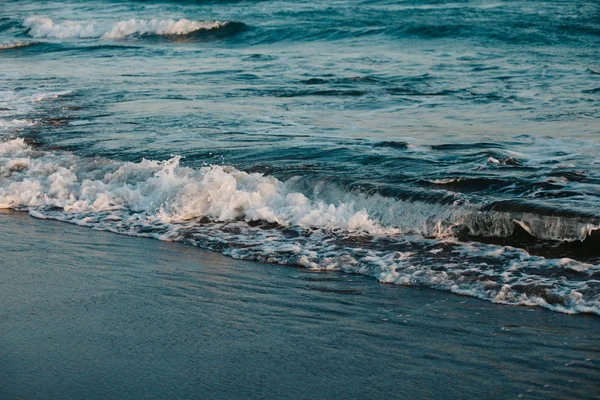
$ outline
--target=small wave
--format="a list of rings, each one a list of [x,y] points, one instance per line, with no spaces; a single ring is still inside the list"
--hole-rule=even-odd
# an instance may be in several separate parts
[[[400,141],[384,141],[373,144],[373,147],[383,147],[404,150],[408,149],[410,144],[408,142]]]
[[[461,177],[459,178],[447,178],[428,180],[431,184],[445,188],[450,190],[455,189],[462,190],[460,191],[469,190],[478,191],[483,189],[490,190],[494,188],[508,186],[513,183],[502,179],[481,177]]]
[[[306,97],[318,96],[327,97],[361,97],[369,94],[369,91],[349,89],[328,89],[318,90],[278,89],[258,90],[251,88],[240,89],[245,93],[251,93],[258,96],[270,96],[283,98]]]
[[[31,42],[18,42],[6,44],[0,44],[0,51],[17,49],[32,46],[37,44],[40,42],[29,41]]]
[[[499,143],[489,142],[474,142],[472,143],[455,143],[447,144],[431,145],[431,148],[435,150],[445,151],[462,150],[483,149],[488,150],[486,149],[504,148],[505,146]]]
[[[72,91],[68,90],[64,91],[52,92],[47,92],[35,94],[29,97],[30,100],[34,102],[39,102],[51,99],[55,99],[68,95],[72,93]]]
[[[176,20],[172,19],[158,20],[160,19],[142,20],[132,19],[115,23],[108,23],[77,21],[68,21],[56,22],[50,18],[36,17],[29,17],[22,23],[29,35],[38,38],[86,38],[121,39],[135,35],[142,36],[152,35],[165,36],[183,36],[199,32],[217,31],[231,25],[238,28],[242,23],[214,21],[196,21],[184,19]]]
[[[405,96],[428,97],[445,96],[449,96],[453,95],[457,93],[457,91],[450,90],[432,91],[424,91],[418,90],[412,87],[396,87],[387,89],[387,92],[393,95]]]
[[[492,164],[496,164],[512,166],[518,166],[522,165],[522,161],[519,160],[513,157],[501,158],[500,159],[492,157],[488,157],[488,163]]]
[[[591,94],[600,93],[600,87],[597,87],[597,88],[582,90],[583,93]]]
[[[331,89],[327,90],[303,91],[280,91],[274,92],[274,97],[294,97],[317,96],[324,96],[343,97],[347,96],[352,97],[356,97],[363,96],[368,94],[368,92],[361,90],[354,90],[350,89],[346,90],[342,89]]]
[[[367,83],[378,83],[382,82],[378,79],[370,76],[356,76],[354,77],[350,77],[330,79],[320,78],[311,78],[298,82],[307,85],[337,84],[344,84]]]

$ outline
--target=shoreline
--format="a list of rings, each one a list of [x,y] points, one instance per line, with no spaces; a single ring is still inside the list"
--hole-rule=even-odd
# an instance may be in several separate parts
[[[535,307],[506,306],[431,289],[381,284],[369,277],[236,260],[210,251],[176,243],[117,235],[56,221],[34,219],[24,212],[0,212],[0,237],[4,250],[0,288],[0,329],[4,340],[0,352],[0,394],[6,398],[187,398],[196,396],[216,398],[350,398],[479,397],[493,393],[494,397],[557,398],[562,397],[595,398],[600,380],[600,350],[598,346],[600,319],[592,315],[566,315]]]

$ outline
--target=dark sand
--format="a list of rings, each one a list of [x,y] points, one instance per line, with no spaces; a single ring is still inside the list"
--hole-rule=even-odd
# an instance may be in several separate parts
[[[538,308],[504,306],[434,290],[383,285],[369,278],[233,260],[219,254],[179,244],[121,236],[57,222],[33,219],[24,213],[0,213],[0,399],[54,399],[299,398],[547,398],[600,398],[600,318],[589,315],[565,315]]]

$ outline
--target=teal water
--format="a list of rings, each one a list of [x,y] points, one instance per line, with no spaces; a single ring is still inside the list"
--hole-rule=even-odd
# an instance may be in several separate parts
[[[62,220],[118,233],[184,242],[242,259],[365,275],[392,284],[432,287],[502,303],[536,305],[567,313],[599,313],[600,154],[598,148],[600,9],[596,1],[477,1],[449,2],[377,0],[318,3],[274,1],[106,1],[92,2],[4,1],[0,13],[0,207],[29,211],[32,216]]]

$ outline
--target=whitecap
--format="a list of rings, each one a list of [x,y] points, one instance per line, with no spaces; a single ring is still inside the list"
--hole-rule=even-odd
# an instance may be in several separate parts
[[[185,19],[152,19],[148,20],[138,19],[132,19],[115,23],[90,21],[73,21],[69,20],[57,22],[49,18],[41,17],[28,17],[23,23],[29,35],[38,38],[55,38],[59,39],[70,38],[91,38],[114,39],[122,39],[132,35],[159,35],[172,36],[185,35],[197,31],[218,29],[226,26],[229,22],[213,21],[196,21]]]
[[[0,44],[0,51],[4,50],[8,50],[26,47],[34,45],[40,43],[38,42],[30,41],[28,42],[19,42],[3,44]]]

